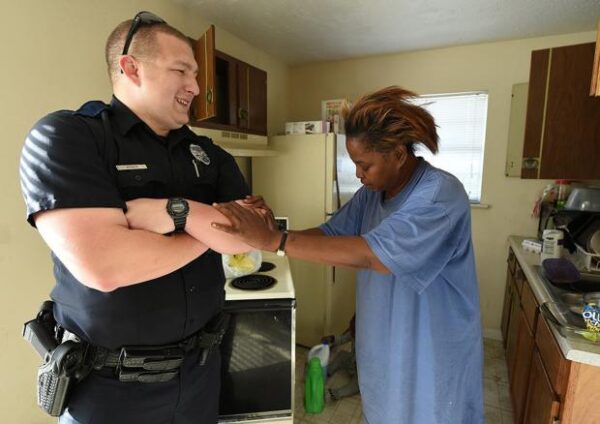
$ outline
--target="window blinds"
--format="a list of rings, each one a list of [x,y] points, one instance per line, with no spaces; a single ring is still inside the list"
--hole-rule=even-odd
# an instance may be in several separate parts
[[[417,144],[417,155],[422,156],[433,165],[454,175],[461,181],[472,203],[479,203],[481,199],[484,145],[485,141],[488,95],[484,92],[460,93],[432,95],[427,95],[414,99],[415,103],[427,109],[435,119],[439,138],[439,153],[435,156],[421,144]]]

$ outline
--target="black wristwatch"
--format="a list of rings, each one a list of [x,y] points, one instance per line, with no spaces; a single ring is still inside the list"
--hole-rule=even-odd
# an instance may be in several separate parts
[[[172,218],[174,222],[175,226],[175,232],[180,232],[185,229],[186,221],[187,217],[189,213],[189,206],[188,202],[184,199],[179,197],[169,198],[167,204],[166,208],[167,212]]]

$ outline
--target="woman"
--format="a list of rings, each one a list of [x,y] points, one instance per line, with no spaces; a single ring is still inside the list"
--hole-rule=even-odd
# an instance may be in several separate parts
[[[231,225],[214,224],[215,228],[234,234],[248,244],[266,250],[285,249],[287,256],[334,265],[360,268],[357,277],[356,314],[356,351],[360,390],[365,421],[371,424],[408,423],[483,423],[482,373],[483,363],[479,300],[472,243],[469,200],[462,185],[454,176],[435,168],[414,153],[419,142],[435,154],[439,148],[434,120],[428,112],[409,101],[415,94],[398,87],[389,87],[360,98],[345,115],[346,146],[363,186],[328,222],[315,229],[290,232],[287,240],[270,225],[266,225],[257,214],[235,203],[222,204],[215,206],[230,219]]]

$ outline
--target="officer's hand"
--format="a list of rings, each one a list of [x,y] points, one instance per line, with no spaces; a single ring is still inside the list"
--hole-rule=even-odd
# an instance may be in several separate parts
[[[126,218],[131,229],[144,230],[154,232],[160,234],[166,234],[174,231],[174,224],[173,220],[168,214],[166,210],[167,199],[159,199],[141,198],[126,202],[127,206]]]

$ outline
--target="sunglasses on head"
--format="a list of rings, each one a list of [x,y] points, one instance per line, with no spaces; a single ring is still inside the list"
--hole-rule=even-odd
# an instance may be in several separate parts
[[[126,55],[127,53],[134,35],[137,31],[142,25],[150,25],[157,24],[166,23],[163,19],[152,13],[145,11],[137,13],[133,19],[126,38],[123,50],[122,55]]]

